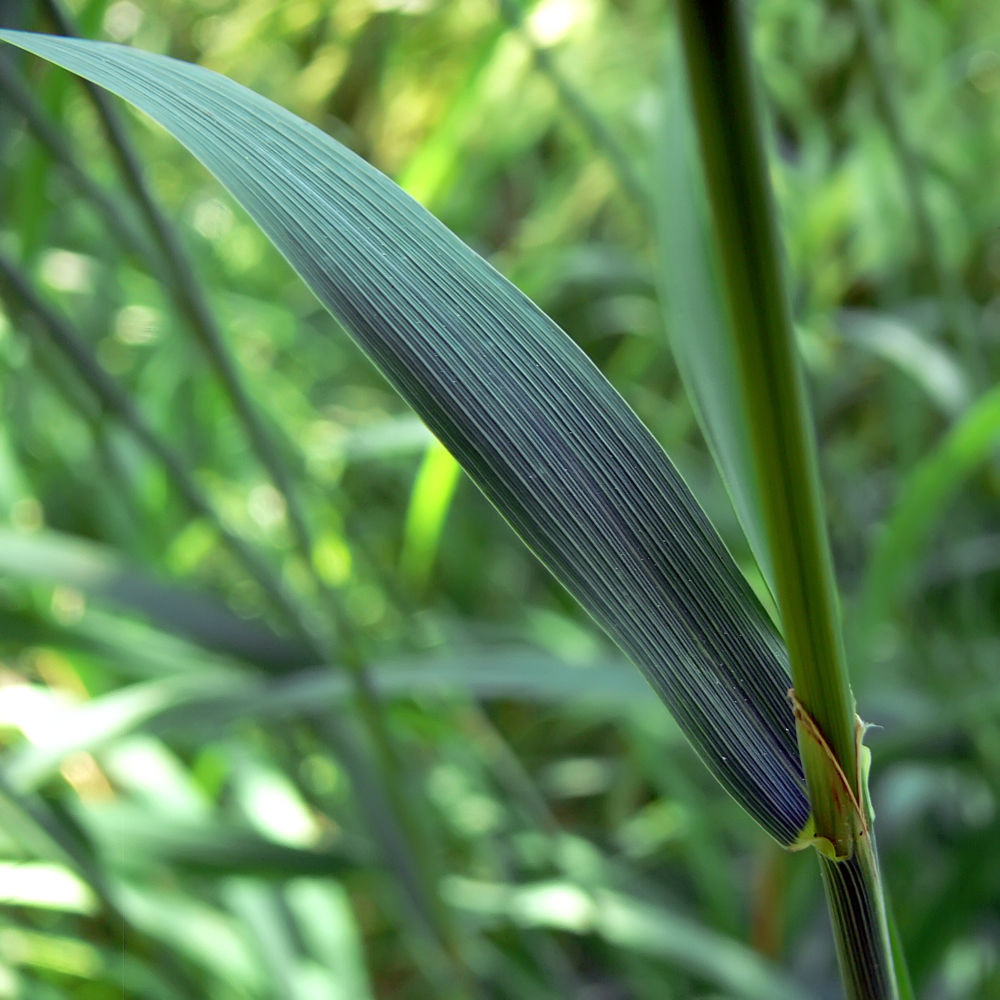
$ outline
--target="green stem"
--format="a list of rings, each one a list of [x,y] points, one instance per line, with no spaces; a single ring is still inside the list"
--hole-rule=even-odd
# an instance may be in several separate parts
[[[759,477],[774,562],[779,604],[798,698],[818,726],[847,775],[857,774],[853,704],[847,681],[810,424],[779,256],[777,234],[743,22],[734,0],[683,0],[679,3],[687,64],[714,223],[736,339],[752,448]]]
[[[791,663],[799,744],[811,806],[816,843],[823,855],[824,876],[846,989],[855,1000],[886,1000],[897,996],[877,863],[866,803],[865,779],[861,773],[853,698],[849,686],[811,422],[786,291],[746,28],[738,0],[679,0],[678,9],[686,64],[738,362],[744,407],[773,562],[778,604]]]
[[[836,862],[820,855],[820,865],[837,946],[838,960],[847,996],[855,1000],[876,1000],[899,997],[893,950],[887,941],[887,917],[874,842],[873,838],[865,838],[857,844],[851,859]]]

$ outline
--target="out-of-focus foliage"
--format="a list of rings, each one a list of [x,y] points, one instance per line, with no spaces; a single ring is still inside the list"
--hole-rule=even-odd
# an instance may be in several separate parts
[[[778,851],[721,792],[642,683],[540,568],[239,210],[172,139],[137,117],[128,129],[155,195],[176,228],[249,391],[300,488],[319,572],[368,663],[413,829],[398,830],[365,718],[339,665],[316,664],[218,534],[218,523],[247,541],[300,600],[326,607],[290,533],[288,513],[201,352],[126,186],[86,92],[66,75],[4,53],[75,162],[110,198],[104,212],[25,121],[6,82],[0,98],[0,248],[84,337],[212,501],[219,523],[190,515],[173,478],[96,401],[86,380],[51,348],[39,316],[10,294],[0,312],[0,655],[0,731],[5,746],[0,812],[0,996],[298,998],[473,996],[624,998],[828,996],[837,981],[813,863]],[[1000,553],[997,404],[985,396],[1000,372],[1000,14],[991,4],[883,3],[868,22],[863,4],[757,0],[753,34],[771,117],[773,163],[802,347],[810,379],[860,714],[875,723],[873,789],[885,875],[919,993],[931,998],[991,997],[1000,991],[998,924]],[[484,0],[96,3],[74,5],[83,33],[201,62],[251,86],[334,134],[388,173],[527,292],[585,348],[668,449],[750,576],[756,571],[670,360],[656,288],[657,237],[639,184],[655,189],[672,22],[660,3],[547,0],[522,10]],[[406,880],[415,867],[458,961],[434,953]],[[0,4],[9,25],[50,30],[50,4]],[[140,247],[117,240],[106,219],[112,210]]]

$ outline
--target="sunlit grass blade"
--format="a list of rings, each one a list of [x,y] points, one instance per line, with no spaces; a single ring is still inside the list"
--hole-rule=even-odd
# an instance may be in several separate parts
[[[518,925],[549,927],[571,933],[595,935],[618,948],[664,960],[742,1000],[809,1000],[809,992],[740,942],[706,928],[661,905],[606,888],[583,886],[567,881],[544,882],[515,886],[453,877],[444,890],[455,905],[477,915],[502,915]]]
[[[129,686],[71,708],[60,709],[58,701],[52,697],[44,714],[38,700],[29,701],[18,711],[17,701],[7,706],[8,721],[20,725],[34,736],[33,744],[9,751],[4,766],[7,781],[20,792],[33,790],[56,774],[63,759],[75,752],[95,750],[137,727],[151,717],[188,700],[199,700],[232,692],[239,683],[238,678],[224,675],[201,674],[193,676],[188,675]]]
[[[207,972],[211,983],[253,997],[267,995],[263,970],[257,954],[243,932],[240,922],[231,915],[171,886],[128,884],[119,886],[123,907],[132,925],[140,929],[154,941],[166,945],[170,952],[199,970],[199,981]]]
[[[363,948],[349,897],[341,885],[329,879],[296,878],[286,887],[284,893],[285,901],[294,919],[305,950],[324,968],[332,982],[354,1000],[373,1000],[374,995],[368,976]]]
[[[0,770],[0,819],[9,844],[20,856],[53,863],[68,871],[93,894],[93,900],[87,891],[76,895],[83,900],[79,908],[89,910],[93,901],[102,905],[108,914],[120,914],[120,898],[116,898],[112,885],[106,874],[95,861],[92,846],[77,825],[36,794],[22,794],[9,783],[4,772]]]
[[[152,424],[127,390],[104,369],[90,343],[63,314],[55,310],[42,298],[20,267],[0,252],[0,287],[37,319],[51,341],[73,365],[102,408],[114,416],[148,454],[161,466],[171,485],[192,514],[208,521],[218,539],[242,566],[285,620],[295,639],[310,651],[316,662],[330,662],[335,658],[350,671],[362,716],[371,732],[382,778],[392,798],[394,814],[407,829],[407,842],[420,845],[420,828],[412,818],[397,755],[356,644],[344,641],[339,647],[332,641],[328,621],[290,587],[289,582],[259,550],[224,522],[211,498],[194,476],[180,452]],[[422,860],[424,909],[444,919],[431,885],[435,879],[424,871],[433,860],[430,851],[415,848]],[[435,932],[442,939],[448,938],[448,932],[440,922]],[[455,972],[460,979],[464,974],[455,962]],[[338,611],[327,607],[336,619]],[[306,557],[312,559],[311,546]]]
[[[21,906],[59,912],[91,915],[98,910],[98,901],[88,884],[63,865],[44,861],[28,861],[21,859],[15,861],[0,861],[0,903],[6,906]]]
[[[230,880],[224,885],[222,895],[230,910],[239,917],[246,930],[248,938],[270,980],[270,990],[275,996],[292,998],[298,995],[298,964],[297,943],[286,912],[281,906],[273,887],[259,880],[240,878]]]
[[[178,136],[227,186],[551,571],[643,669],[709,767],[752,815],[784,844],[798,837],[807,815],[781,642],[708,521],[653,438],[580,350],[518,291],[382,175],[315,128],[248,90],[199,67],[116,46],[5,32],[1,37],[53,60],[126,97]]]
[[[446,517],[459,481],[460,468],[451,455],[437,441],[432,441],[428,446],[413,483],[405,522],[403,546],[400,558],[400,571],[416,589],[422,588],[426,583],[432,568]]]
[[[144,876],[166,869],[174,872],[207,876],[255,876],[277,879],[293,876],[318,875],[332,876],[357,867],[340,852],[294,847],[273,842],[243,827],[215,820],[202,823],[186,822],[138,807],[119,804],[103,804],[81,810],[81,821],[92,835],[100,850],[103,864],[108,870]]]

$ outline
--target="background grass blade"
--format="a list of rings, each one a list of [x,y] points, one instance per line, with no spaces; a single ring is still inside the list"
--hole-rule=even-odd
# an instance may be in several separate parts
[[[950,429],[943,439],[913,470],[903,483],[892,507],[878,533],[857,607],[858,649],[860,663],[867,663],[871,643],[878,626],[889,618],[903,597],[914,575],[914,568],[925,553],[932,529],[971,472],[991,455],[1000,443],[1000,390],[994,389],[981,396]]]
[[[655,441],[585,356],[535,307],[399,189],[324,134],[248,90],[204,70],[125,48],[7,32],[1,36],[114,89],[167,126],[225,183],[552,572],[646,672],[700,753],[722,782],[766,828],[787,843],[805,824],[806,809],[787,699],[783,649],[767,618],[703,514]]]
[[[690,98],[677,53],[672,51],[665,92],[665,109],[658,144],[659,182],[656,199],[661,296],[671,348],[699,421],[762,574],[774,594],[774,578],[756,471],[753,465],[749,434],[741,409],[738,364],[719,279],[718,264],[712,240],[708,207],[691,113]]]
[[[207,520],[225,545],[244,566],[296,633],[296,638],[306,646],[311,645],[317,658],[323,658],[314,637],[323,632],[307,609],[291,595],[287,586],[275,570],[257,550],[223,523],[206,493],[192,475],[181,455],[150,423],[127,391],[103,367],[88,342],[65,317],[49,306],[14,262],[0,252],[0,280],[39,320],[54,344],[72,363],[83,381],[104,408],[124,426],[144,449],[162,465],[172,485],[192,513]]]
[[[567,110],[582,128],[595,148],[604,156],[614,171],[623,192],[641,212],[649,210],[651,202],[647,184],[636,168],[634,160],[620,143],[604,121],[560,70],[549,50],[535,42],[524,20],[519,4],[514,0],[499,0],[500,14],[520,36],[529,49],[538,71],[550,81]]]
[[[909,325],[900,319],[886,314],[859,310],[845,310],[840,314],[839,321],[849,343],[859,345],[894,365],[917,383],[944,415],[954,418],[966,408],[970,401],[970,388],[967,376],[947,348],[924,339]]]
[[[191,638],[206,648],[228,653],[242,660],[270,669],[294,669],[314,662],[314,656],[307,650],[254,623],[241,620],[212,595],[192,591],[160,580],[126,562],[115,551],[95,543],[53,532],[27,534],[0,528],[0,574],[9,577],[72,587],[117,606],[136,612],[164,631]]]
[[[316,567],[314,538],[303,508],[299,489],[262,413],[250,395],[187,252],[177,233],[156,201],[147,182],[138,156],[108,95],[87,80],[84,85],[100,120],[125,183],[156,242],[167,284],[225,393],[255,453],[283,499],[294,543],[318,590],[324,596],[326,608],[340,635],[340,641],[350,646],[350,654],[343,658],[353,666],[359,665],[360,651],[355,648],[358,640],[352,625]],[[73,21],[58,0],[45,0],[48,12],[62,34],[73,37],[79,34]]]
[[[80,165],[68,140],[48,117],[28,85],[18,74],[9,58],[2,58],[0,62],[0,86],[11,108],[24,116],[29,126],[40,142],[65,173],[68,180],[103,216],[111,230],[124,248],[141,258],[148,257],[151,248],[133,222],[120,206]]]
[[[455,879],[446,884],[445,892],[462,908],[476,915],[501,915],[515,923],[530,926],[550,926],[577,934],[593,933],[617,947],[671,961],[725,990],[727,995],[752,1000],[774,998],[806,1000],[809,994],[741,943],[698,926],[661,905],[603,887],[593,889],[562,880],[516,886]]]

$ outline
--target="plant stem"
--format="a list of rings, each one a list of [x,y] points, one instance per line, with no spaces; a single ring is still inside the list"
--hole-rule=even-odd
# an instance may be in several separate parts
[[[751,444],[764,494],[765,517],[774,558],[778,597],[798,698],[818,726],[847,775],[856,774],[853,704],[846,676],[809,419],[783,279],[765,159],[742,20],[734,0],[680,1],[684,46],[715,230],[736,338]]]
[[[874,1000],[899,997],[892,951],[888,941],[887,916],[882,890],[874,837],[860,838],[851,857],[841,862],[818,855],[831,918],[838,941],[838,954],[845,991],[852,1000]]]
[[[740,373],[744,411],[762,498],[783,629],[790,656],[799,743],[814,822],[815,842],[823,854],[824,877],[847,995],[858,1000],[880,1000],[897,996],[875,848],[870,831],[864,778],[859,767],[859,738],[847,673],[812,430],[785,285],[745,23],[737,0],[679,0],[678,9],[687,71]]]

